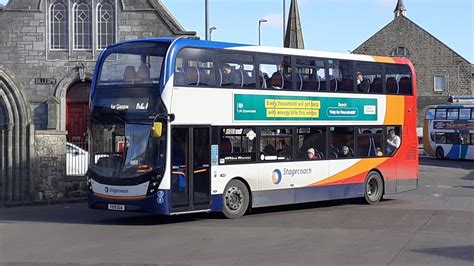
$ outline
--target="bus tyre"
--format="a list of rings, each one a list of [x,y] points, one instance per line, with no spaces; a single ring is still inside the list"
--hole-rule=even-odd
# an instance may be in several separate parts
[[[444,159],[445,155],[444,157],[444,151],[442,147],[437,147],[436,152],[436,158],[439,159]]]
[[[241,181],[237,180],[231,180],[225,188],[223,195],[223,212],[226,217],[230,219],[238,218],[243,216],[246,212],[250,204],[249,200],[250,200],[249,192],[247,188]]]
[[[365,196],[365,201],[369,204],[376,204],[382,199],[384,191],[383,186],[383,181],[381,176],[378,172],[372,171],[367,176],[364,185],[365,189],[364,198]]]

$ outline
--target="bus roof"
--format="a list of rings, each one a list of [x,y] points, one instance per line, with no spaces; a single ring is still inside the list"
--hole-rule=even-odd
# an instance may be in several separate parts
[[[474,104],[467,104],[454,103],[450,104],[444,104],[434,105],[430,105],[426,107],[425,106],[425,110],[427,109],[436,108],[447,109],[464,108],[474,108]]]
[[[301,56],[309,56],[314,57],[347,60],[352,60],[372,62],[391,63],[406,64],[410,61],[404,58],[376,56],[342,53],[328,52],[287,48],[251,45],[225,42],[211,41],[200,40],[192,38],[180,37],[178,38],[164,37],[162,38],[149,38],[129,40],[114,44],[107,48],[112,48],[126,43],[143,42],[163,42],[172,44],[171,49],[175,52],[185,47],[211,48],[218,49],[225,49],[238,51],[255,52]]]

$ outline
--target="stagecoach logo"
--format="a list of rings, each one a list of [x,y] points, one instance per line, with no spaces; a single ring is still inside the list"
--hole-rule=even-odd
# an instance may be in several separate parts
[[[272,182],[276,185],[280,183],[282,178],[282,174],[280,170],[279,169],[275,169],[272,174]]]
[[[114,188],[110,188],[106,186],[104,189],[105,193],[110,193],[108,192],[115,194],[119,193],[124,194],[126,194],[130,191],[127,189],[122,189]]]
[[[287,178],[291,178],[301,176],[311,176],[312,172],[312,168],[296,168],[292,169],[288,168],[283,168],[283,171],[282,171],[278,169],[273,170],[272,175],[272,182],[276,185],[280,183],[283,177]]]

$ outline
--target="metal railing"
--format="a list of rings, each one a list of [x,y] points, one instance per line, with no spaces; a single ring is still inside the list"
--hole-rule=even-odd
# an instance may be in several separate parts
[[[84,176],[87,171],[89,160],[88,145],[87,141],[68,141],[66,144],[66,176]]]

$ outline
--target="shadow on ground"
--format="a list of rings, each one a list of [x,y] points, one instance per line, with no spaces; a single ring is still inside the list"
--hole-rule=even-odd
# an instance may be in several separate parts
[[[420,249],[416,249],[410,250],[414,252],[440,256],[463,260],[474,263],[474,245],[468,245],[466,246],[456,246],[448,247],[432,248]]]
[[[154,215],[139,213],[117,212],[98,210],[93,210],[88,208],[86,203],[73,203],[75,204],[60,205],[38,206],[7,208],[2,209],[0,213],[0,223],[35,222],[61,223],[64,224],[95,224],[125,226],[147,226],[185,223],[192,222],[196,222],[208,219],[225,219],[223,215],[219,213],[205,213],[189,214],[173,216]],[[365,205],[361,199],[348,199],[344,200],[338,200],[299,204],[260,208],[252,210],[248,217],[249,218],[272,213],[294,212],[309,209],[322,210],[329,207],[341,207],[354,208]],[[380,204],[389,204],[391,200],[385,200]]]

